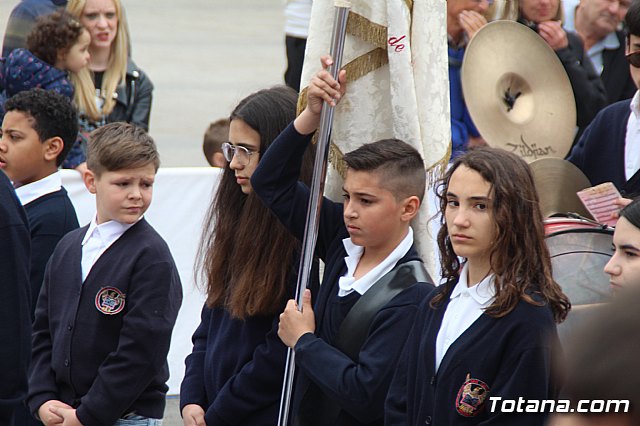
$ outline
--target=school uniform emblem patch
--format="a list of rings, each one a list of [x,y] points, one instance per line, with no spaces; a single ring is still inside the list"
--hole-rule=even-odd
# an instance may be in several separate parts
[[[126,296],[122,291],[114,287],[103,287],[97,294],[95,300],[95,307],[102,313],[108,315],[116,315],[124,309]]]
[[[473,417],[479,414],[482,410],[489,393],[489,385],[478,379],[471,378],[469,373],[466,378],[466,380],[459,390],[456,400],[456,409],[459,414],[465,417]]]

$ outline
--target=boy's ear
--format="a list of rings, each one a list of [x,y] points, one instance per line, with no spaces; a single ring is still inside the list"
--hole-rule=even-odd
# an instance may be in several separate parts
[[[406,198],[403,202],[401,217],[402,220],[409,222],[418,214],[421,202],[417,196],[411,196]]]
[[[64,148],[64,144],[63,140],[59,137],[55,136],[44,141],[44,159],[48,161],[56,161],[58,157]]]
[[[85,186],[90,193],[95,194],[96,192],[96,177],[94,173],[90,170],[87,169],[87,170],[83,172],[83,176],[82,176]]]

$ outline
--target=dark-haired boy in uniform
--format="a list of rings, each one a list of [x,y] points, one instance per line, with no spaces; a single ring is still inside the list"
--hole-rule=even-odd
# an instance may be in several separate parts
[[[167,244],[142,216],[151,203],[153,183],[160,162],[154,141],[142,129],[130,124],[118,122],[101,127],[92,133],[87,155],[88,172],[84,174],[84,184],[96,197],[97,214],[90,224],[68,234],[60,241],[47,266],[42,290],[37,304],[34,325],[32,360],[30,368],[28,406],[46,425],[62,423],[66,425],[157,425],[163,417],[169,375],[167,357],[172,331],[182,299],[182,288],[176,267]]]
[[[6,114],[3,121],[0,143],[0,166],[12,181],[17,195],[27,214],[31,232],[31,258],[30,275],[31,309],[32,318],[42,283],[46,264],[60,239],[67,233],[79,227],[75,210],[62,184],[62,180],[58,168],[73,145],[78,132],[78,122],[76,110],[68,98],[56,92],[39,89],[33,89],[18,93],[5,102]]]
[[[305,292],[302,312],[298,311],[292,299],[280,318],[279,335],[283,342],[296,351],[297,378],[293,403],[293,416],[295,425],[382,425],[384,400],[398,358],[417,312],[417,307],[433,288],[415,248],[410,223],[417,213],[425,191],[425,171],[422,159],[416,150],[402,141],[390,139],[365,145],[345,155],[347,170],[344,186],[344,204],[323,199],[316,249],[316,253],[326,264],[323,281],[312,308],[310,291]],[[301,239],[304,232],[309,189],[298,181],[302,156],[318,124],[323,101],[332,102],[340,97],[345,75],[342,70],[339,85],[327,71],[320,71],[309,84],[307,107],[272,144],[262,158],[251,180],[254,191],[291,231]],[[326,68],[332,61],[326,56],[322,62]]]

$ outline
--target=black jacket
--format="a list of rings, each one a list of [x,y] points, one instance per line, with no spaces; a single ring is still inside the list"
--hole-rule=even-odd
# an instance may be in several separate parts
[[[607,104],[611,104],[626,99],[632,98],[637,89],[631,77],[629,69],[629,64],[625,56],[625,49],[626,43],[625,36],[623,31],[615,31],[620,44],[620,48],[614,50],[606,49],[603,52],[603,69],[601,75],[601,79],[605,87],[607,95]]]
[[[114,95],[116,99],[116,104],[113,110],[106,119],[107,123],[123,121],[133,124],[143,128],[148,131],[152,100],[153,84],[147,75],[129,58],[127,66],[126,81],[126,85],[119,85]]]

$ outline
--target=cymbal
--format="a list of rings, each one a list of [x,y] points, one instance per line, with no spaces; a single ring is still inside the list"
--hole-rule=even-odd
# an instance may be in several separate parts
[[[490,146],[502,148],[515,153],[529,162],[550,157],[564,158],[571,147],[575,133],[576,121],[576,109],[574,96],[568,76],[556,54],[539,35],[527,27],[514,21],[501,20],[489,23],[479,30],[467,46],[461,70],[461,79],[464,97],[470,114],[481,135]]]
[[[545,218],[556,214],[577,213],[582,216],[588,218],[593,218],[582,203],[577,195],[577,192],[592,186],[589,180],[581,170],[572,163],[564,159],[548,157],[534,161],[529,164],[533,174],[536,188],[539,195],[542,213]]]

